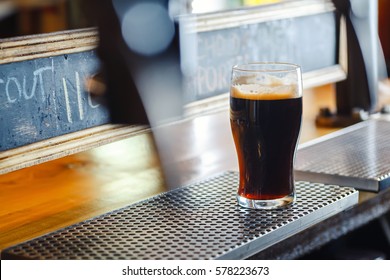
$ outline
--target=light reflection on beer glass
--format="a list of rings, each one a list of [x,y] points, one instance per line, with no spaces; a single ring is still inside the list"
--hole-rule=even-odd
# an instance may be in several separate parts
[[[251,64],[233,66],[230,93],[230,118],[232,133],[237,153],[240,176],[237,198],[239,205],[247,208],[264,209],[271,209],[285,207],[295,201],[295,190],[293,169],[294,159],[300,131],[302,112],[302,80],[300,67],[294,64],[278,63],[249,63]]]

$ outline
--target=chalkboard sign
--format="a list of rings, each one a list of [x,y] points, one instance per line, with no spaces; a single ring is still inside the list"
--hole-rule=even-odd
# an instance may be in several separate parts
[[[294,63],[301,65],[304,75],[318,71],[323,75],[323,69],[335,70],[334,66],[338,64],[338,33],[333,4],[329,1],[297,1],[300,3],[294,2],[212,14],[183,16],[179,19],[181,35],[181,65],[185,80],[185,88],[184,92],[186,103],[197,101],[229,92],[229,83],[232,65],[256,61],[277,61]],[[342,73],[337,79],[342,79],[346,76]],[[312,81],[305,81],[314,84],[320,84]],[[317,75],[305,75],[313,78]]]
[[[129,126],[109,124],[109,113],[105,106],[103,97],[94,97],[86,90],[85,83],[86,78],[97,73],[100,63],[95,50],[98,43],[98,35],[95,28],[75,30],[4,39],[0,40],[0,174],[5,173],[96,147],[118,140],[126,138],[148,128],[144,126]]]
[[[81,52],[4,64],[0,65],[0,151],[22,146],[53,137],[95,126],[104,124],[109,121],[109,114],[104,105],[102,98],[97,99],[92,97],[85,89],[85,80],[99,70],[98,59],[93,49],[89,51]]]

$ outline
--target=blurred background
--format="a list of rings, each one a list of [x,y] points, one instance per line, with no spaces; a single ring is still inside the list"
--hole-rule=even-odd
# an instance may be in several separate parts
[[[90,27],[94,27],[95,23],[89,21],[85,15],[82,7],[85,0],[0,0],[0,38],[4,38],[27,35]],[[211,1],[207,0],[167,0],[174,11],[175,14],[198,13],[202,13],[246,7],[256,5],[270,4],[283,1],[295,1],[293,0],[215,0]],[[388,70],[390,63],[390,1],[386,0],[378,0],[378,11],[379,17],[378,22],[379,30],[379,34],[387,64]]]

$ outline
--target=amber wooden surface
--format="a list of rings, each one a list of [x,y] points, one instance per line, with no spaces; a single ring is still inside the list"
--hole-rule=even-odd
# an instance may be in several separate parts
[[[100,147],[52,161],[6,174],[0,176],[0,250],[15,244],[124,206],[167,190],[151,134],[146,133]],[[173,158],[173,167],[182,178],[183,184],[199,180],[226,170],[237,170],[235,151],[230,131],[228,110],[200,117],[172,125],[166,128],[174,143],[173,147],[179,147],[179,152]],[[334,107],[333,89],[331,85],[304,92],[304,102],[303,125],[300,141],[301,143],[333,131],[332,129],[321,129],[314,126],[314,119],[320,107],[327,106]]]

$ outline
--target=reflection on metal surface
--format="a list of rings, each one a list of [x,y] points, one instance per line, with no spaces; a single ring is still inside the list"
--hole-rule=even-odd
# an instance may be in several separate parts
[[[119,210],[61,230],[2,251],[2,258],[55,259],[240,259],[248,257],[264,249],[356,204],[358,199],[358,192],[351,188],[303,182],[297,182],[297,202],[291,207],[275,210],[254,210],[237,207],[235,196],[237,190],[238,176],[237,172],[227,172],[207,180],[174,190]]]
[[[298,151],[295,167],[297,179],[333,184],[349,186],[359,189],[373,191],[378,191],[390,186],[390,122],[375,119],[360,123],[301,146]]]

